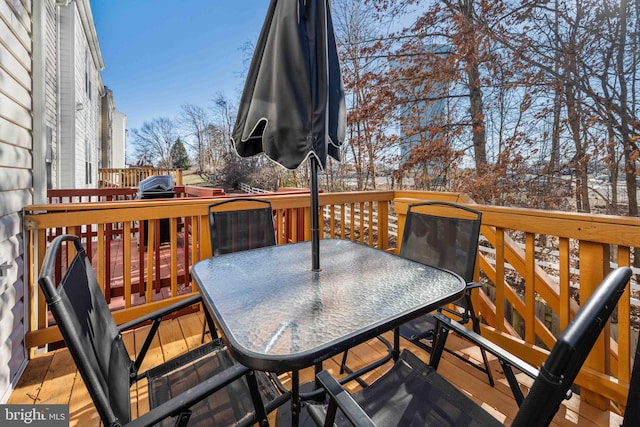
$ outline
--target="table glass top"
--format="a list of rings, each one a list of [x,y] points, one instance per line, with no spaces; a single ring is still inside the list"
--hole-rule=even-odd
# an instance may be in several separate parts
[[[192,270],[207,305],[218,321],[224,335],[235,350],[261,358],[282,358],[339,345],[346,337],[352,337],[419,310],[430,311],[441,305],[443,300],[450,301],[459,297],[466,286],[460,277],[448,272],[416,263],[386,252],[348,241],[327,238],[320,242],[320,273],[311,272],[311,243],[307,242],[257,249],[210,258],[197,263]]]

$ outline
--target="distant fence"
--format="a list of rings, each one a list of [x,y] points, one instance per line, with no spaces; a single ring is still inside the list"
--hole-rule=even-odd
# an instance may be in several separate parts
[[[130,187],[137,187],[140,181],[154,175],[171,175],[174,181],[174,185],[183,185],[182,174],[182,169],[164,168],[130,167],[132,168],[103,168],[98,170],[98,180],[100,188],[110,188],[115,187],[119,188]]]
[[[244,183],[240,183],[239,185],[239,189],[244,192],[250,194],[263,194],[270,193],[272,192],[259,188],[250,186],[249,184]]]

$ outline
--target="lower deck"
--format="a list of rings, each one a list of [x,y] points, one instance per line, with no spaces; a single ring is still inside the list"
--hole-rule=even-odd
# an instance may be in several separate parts
[[[70,416],[70,425],[79,427],[99,425],[99,417],[68,350],[64,348],[34,357],[29,363],[7,403],[14,404],[69,404]],[[448,380],[467,393],[506,425],[510,424],[517,410],[508,385],[497,360],[490,361],[496,383],[494,387],[489,386],[485,374],[445,352],[438,370]],[[202,311],[162,322],[157,336],[142,366],[167,359],[200,344],[203,318]],[[565,402],[556,416],[552,425],[559,426],[618,426],[623,419],[613,412],[600,410],[582,401],[577,394]],[[350,368],[357,368],[379,357],[386,348],[377,340],[372,340],[350,351],[348,360]],[[447,341],[447,346],[475,360],[479,359],[479,350],[452,334]],[[141,344],[148,326],[124,333],[125,343],[132,353]],[[145,387],[132,391],[132,407],[134,416],[147,411]],[[325,362],[324,367],[334,374],[338,373],[341,356],[337,356]],[[365,381],[371,382],[391,366],[391,362],[365,376]],[[428,361],[428,353],[406,342],[401,343],[423,359]],[[313,370],[310,368],[300,373],[301,381],[313,380]],[[525,388],[530,382],[529,378],[522,375],[517,376]],[[355,381],[346,386],[352,391],[360,387]],[[285,373],[281,378],[286,386],[290,378]]]

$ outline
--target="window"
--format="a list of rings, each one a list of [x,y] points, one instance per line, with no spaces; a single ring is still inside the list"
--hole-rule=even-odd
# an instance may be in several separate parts
[[[90,144],[89,144],[88,140],[85,140],[85,184],[91,184],[92,182],[92,168]]]
[[[92,98],[91,90],[90,69],[90,54],[89,49],[86,49],[85,54],[85,91],[87,95],[89,100],[93,99]]]

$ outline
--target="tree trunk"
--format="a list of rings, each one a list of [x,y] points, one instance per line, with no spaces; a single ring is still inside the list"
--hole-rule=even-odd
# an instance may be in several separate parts
[[[476,37],[471,36],[467,39],[473,44],[467,46],[468,50],[466,56],[468,85],[470,101],[470,108],[472,128],[472,140],[474,148],[474,152],[476,168],[476,172],[479,176],[484,175],[487,166],[485,126],[485,114],[484,114],[480,74],[478,66],[478,49]],[[461,11],[468,26],[467,30],[471,33],[475,33],[473,21],[474,21],[473,0],[467,0],[464,5]]]
[[[609,184],[611,189],[610,203],[608,209],[608,213],[612,215],[618,215],[618,188],[617,184],[618,174],[618,164],[615,146],[615,134],[611,123],[607,123],[608,138],[607,151],[609,160],[607,165],[609,173],[610,180]]]

